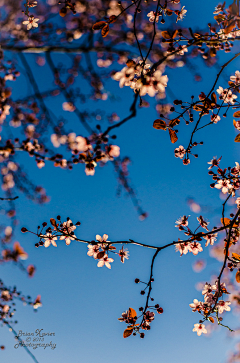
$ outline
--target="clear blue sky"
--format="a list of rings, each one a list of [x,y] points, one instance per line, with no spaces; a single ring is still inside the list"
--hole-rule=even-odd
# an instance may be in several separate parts
[[[199,337],[192,332],[193,324],[198,322],[198,315],[191,312],[189,305],[194,298],[201,300],[202,294],[194,288],[197,281],[209,281],[209,276],[218,273],[220,265],[209,257],[207,248],[201,255],[208,261],[206,269],[200,274],[193,273],[192,264],[199,256],[188,255],[180,258],[172,246],[158,255],[154,268],[153,298],[164,308],[164,314],[157,316],[145,338],[133,337],[124,340],[122,335],[125,325],[117,320],[130,306],[136,310],[145,303],[145,298],[140,295],[141,286],[134,284],[135,277],[147,282],[149,275],[152,252],[137,246],[129,246],[130,258],[123,265],[116,257],[110,271],[106,267],[98,268],[95,260],[87,256],[87,246],[73,241],[69,247],[59,241],[58,248],[34,248],[37,239],[32,235],[19,232],[22,226],[35,230],[38,225],[60,214],[63,219],[69,216],[75,223],[79,220],[82,224],[77,229],[77,237],[89,240],[94,239],[96,234],[108,233],[110,241],[132,239],[145,243],[163,245],[184,236],[174,227],[176,219],[185,214],[191,214],[190,225],[196,225],[196,215],[190,211],[186,201],[186,197],[193,196],[200,203],[217,209],[221,204],[218,191],[210,189],[211,178],[207,173],[207,163],[214,156],[223,156],[222,166],[232,165],[239,160],[239,146],[233,143],[236,133],[232,124],[231,111],[227,118],[199,133],[198,141],[204,140],[204,145],[198,147],[199,159],[192,159],[190,165],[184,167],[181,161],[174,157],[174,147],[188,143],[192,127],[179,126],[179,140],[175,146],[171,144],[166,132],[152,129],[152,123],[158,116],[154,108],[138,109],[137,117],[118,129],[116,143],[121,149],[121,156],[131,157],[130,176],[144,208],[150,215],[145,221],[140,222],[129,198],[116,198],[116,180],[111,163],[103,168],[97,167],[95,177],[86,177],[83,166],[79,165],[71,171],[54,168],[50,163],[39,171],[34,161],[26,155],[21,155],[20,159],[36,183],[44,186],[51,200],[47,205],[39,206],[32,203],[21,194],[16,204],[21,218],[15,236],[30,256],[27,262],[36,265],[37,269],[34,279],[28,279],[15,265],[0,266],[1,277],[8,286],[16,285],[25,294],[34,297],[41,293],[43,305],[36,314],[28,307],[18,303],[16,317],[19,322],[15,329],[30,332],[41,329],[47,332],[55,332],[55,337],[44,339],[58,344],[54,350],[40,348],[32,351],[40,363],[64,363],[70,361],[74,363],[111,362],[119,363],[125,360],[142,363],[148,362],[157,363],[163,362],[176,363],[225,362],[226,354],[234,345],[223,328],[217,331],[210,337]],[[169,86],[178,99],[188,100],[193,93],[196,97],[202,90],[207,93],[211,87],[217,72],[216,68],[206,69],[201,61],[196,61],[204,81],[196,83],[188,69],[167,70]],[[182,3],[188,11],[184,25],[207,24],[212,18],[212,13],[217,3],[213,1],[194,2],[186,0]],[[7,347],[1,353],[1,362],[31,363],[32,359],[22,348],[14,349],[13,335],[5,327],[0,330],[0,343]],[[126,88],[119,89],[117,82],[110,80],[107,86],[125,101],[125,109],[122,103],[89,103],[88,107],[107,108],[108,113],[115,110],[121,118],[127,116],[133,93]],[[46,70],[35,66],[34,71],[38,71],[40,86],[51,86]],[[240,68],[238,59],[225,72],[229,76]],[[210,213],[205,215],[214,226],[220,219]],[[74,129],[77,122],[72,114],[65,114]],[[57,115],[63,112],[56,103],[52,108]],[[225,323],[236,324],[230,313]],[[228,54],[220,59],[219,66],[232,55]],[[220,80],[218,85],[225,87],[226,81]],[[27,55],[29,62],[33,63],[33,55]],[[78,133],[85,134],[78,125]]]

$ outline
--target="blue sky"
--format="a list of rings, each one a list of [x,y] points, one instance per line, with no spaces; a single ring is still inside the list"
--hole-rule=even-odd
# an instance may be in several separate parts
[[[32,351],[39,362],[43,363],[70,361],[74,363],[138,361],[143,362],[195,363],[215,361],[224,362],[228,351],[234,346],[234,341],[223,328],[218,330],[210,337],[199,337],[192,332],[193,324],[198,323],[198,315],[191,312],[189,305],[194,298],[201,300],[202,294],[194,288],[198,281],[209,281],[211,275],[219,272],[220,264],[209,257],[207,248],[202,254],[209,264],[200,274],[193,273],[192,264],[198,257],[191,255],[180,257],[173,247],[162,251],[157,258],[154,268],[153,298],[164,308],[164,314],[157,316],[145,338],[141,341],[138,336],[123,339],[122,335],[125,325],[117,320],[130,306],[136,310],[145,303],[145,298],[140,295],[141,286],[134,283],[135,277],[147,282],[149,277],[152,252],[137,246],[129,246],[130,258],[123,265],[116,257],[110,271],[106,267],[98,268],[95,260],[87,256],[87,246],[73,241],[69,247],[59,241],[58,248],[34,248],[37,239],[32,235],[20,233],[22,225],[34,231],[38,225],[59,214],[64,219],[69,216],[73,222],[82,222],[76,233],[79,238],[91,240],[98,234],[108,233],[110,241],[131,239],[144,243],[163,245],[183,236],[174,225],[179,216],[191,214],[190,225],[196,225],[196,214],[191,212],[186,202],[186,197],[193,196],[198,203],[217,208],[221,206],[219,191],[210,189],[211,178],[207,173],[207,163],[214,156],[222,156],[222,167],[233,165],[239,158],[238,145],[233,142],[236,132],[232,124],[231,112],[216,125],[205,129],[196,136],[198,141],[204,140],[204,145],[196,147],[199,159],[191,159],[191,164],[187,166],[174,157],[174,147],[187,144],[193,126],[179,126],[179,140],[176,145],[171,144],[167,132],[153,129],[152,124],[158,115],[153,107],[138,110],[137,117],[118,129],[116,144],[120,146],[122,156],[129,156],[133,162],[129,168],[131,180],[136,189],[143,208],[150,216],[145,220],[140,222],[130,199],[116,196],[117,181],[111,163],[103,168],[97,167],[95,177],[86,177],[83,166],[78,165],[71,171],[54,168],[48,163],[39,171],[34,161],[26,155],[21,155],[20,159],[36,183],[43,185],[51,199],[47,205],[37,206],[21,195],[16,203],[20,222],[14,239],[19,241],[29,255],[28,263],[36,264],[37,270],[33,279],[28,279],[14,264],[0,265],[1,277],[6,285],[15,285],[25,294],[34,297],[41,293],[43,305],[36,314],[29,307],[18,304],[16,318],[19,322],[15,329],[31,333],[40,328],[47,332],[55,332],[55,337],[44,339],[56,343],[56,350],[38,348]],[[169,86],[177,97],[189,101],[191,95],[209,91],[217,73],[216,69],[203,67],[203,61],[196,60],[200,73],[204,72],[202,82],[196,83],[188,69],[167,70]],[[117,82],[110,79],[107,84],[109,90],[121,97],[122,102],[89,103],[88,108],[106,108],[108,113],[115,110],[121,118],[126,116],[132,101],[132,91],[126,88],[119,89]],[[196,18],[201,19],[200,25],[207,23],[212,19],[212,13],[217,3],[211,1],[198,3],[186,0],[182,3],[188,11],[184,25],[189,26],[197,23]],[[13,335],[5,327],[0,330],[0,343],[7,347],[0,355],[3,362],[29,363],[33,361],[22,348],[15,349]],[[41,87],[48,82],[51,89],[48,70],[44,75],[44,68],[33,66],[38,75]],[[239,60],[235,60],[225,71],[229,77],[239,68]],[[209,213],[204,215],[209,219],[212,226],[219,222],[220,217]],[[66,114],[70,126],[75,127],[76,120],[72,114]],[[224,318],[233,327],[237,325],[236,319],[230,315]],[[50,105],[56,114],[62,114],[57,103]],[[219,65],[230,58],[229,54],[220,57]],[[220,80],[218,85],[226,87],[226,81]],[[32,55],[27,55],[29,62],[34,64]],[[87,136],[77,125],[82,135]]]

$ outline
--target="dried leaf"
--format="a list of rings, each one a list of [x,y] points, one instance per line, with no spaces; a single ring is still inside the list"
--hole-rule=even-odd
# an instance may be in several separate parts
[[[164,39],[168,39],[168,40],[172,38],[169,32],[167,31],[162,31],[161,34]]]
[[[125,329],[123,334],[123,338],[127,338],[128,337],[132,334],[133,330],[133,327],[128,327],[130,328]]]
[[[215,57],[216,55],[216,49],[214,48],[210,48],[210,55],[211,57]]]
[[[178,30],[176,29],[173,34],[172,37],[173,40],[177,35],[178,33]]]
[[[233,258],[238,261],[240,261],[240,255],[236,253],[232,253],[232,258]]]
[[[235,137],[234,141],[236,142],[240,142],[240,134],[239,134]]]
[[[109,19],[109,23],[113,23],[117,20],[117,16],[113,15],[111,15]]]
[[[167,128],[166,122],[165,121],[160,119],[156,119],[153,124],[153,128],[158,129],[166,130]]]
[[[170,121],[168,126],[172,128],[178,124],[179,124],[180,120],[179,119],[175,119]]]
[[[129,308],[128,315],[130,318],[134,318],[137,317],[137,313],[136,312],[133,308]]]
[[[233,115],[233,117],[240,118],[240,111],[236,111]]]
[[[231,221],[229,218],[224,218],[224,221],[223,218],[221,218],[221,222],[222,224],[227,226],[228,225],[232,222]]]
[[[202,111],[204,107],[204,105],[200,104],[196,105],[195,106],[194,104],[193,109],[197,111]]]
[[[100,251],[102,252],[98,252],[97,257],[97,259],[100,259],[104,257],[105,253],[105,251]]]
[[[51,217],[50,222],[55,228],[56,224],[56,220],[53,218],[52,219]]]
[[[136,62],[130,59],[129,60],[128,59],[126,63],[127,67],[129,67],[130,68],[135,66],[136,64]]]
[[[166,14],[169,16],[171,16],[173,12],[171,9],[166,9]]]
[[[225,20],[225,16],[220,14],[219,14],[215,16],[214,15],[214,19],[219,23]]]
[[[214,92],[211,94],[211,98],[212,102],[217,103],[217,98],[215,93]]]
[[[235,25],[235,21],[233,21],[230,23],[229,24],[224,30],[224,33],[227,34],[228,34],[234,29]]]
[[[106,22],[104,21],[100,21],[96,23],[92,26],[93,31],[94,30],[98,30],[101,29],[105,26]]]
[[[169,129],[169,133],[171,142],[174,143],[178,140],[178,138],[175,131],[171,129]]]
[[[210,316],[208,319],[211,323],[214,323],[214,318]]]
[[[236,278],[237,283],[240,283],[240,271],[237,271],[235,278]]]
[[[103,37],[106,37],[108,35],[109,31],[109,26],[107,23],[102,29],[101,33]]]

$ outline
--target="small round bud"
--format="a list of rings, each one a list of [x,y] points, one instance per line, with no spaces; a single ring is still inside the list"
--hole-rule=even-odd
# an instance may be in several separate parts
[[[143,289],[140,293],[141,295],[145,295],[145,291]]]
[[[22,233],[25,233],[29,231],[24,227],[22,227],[21,230]]]
[[[135,280],[135,283],[139,283],[140,281],[137,277]]]

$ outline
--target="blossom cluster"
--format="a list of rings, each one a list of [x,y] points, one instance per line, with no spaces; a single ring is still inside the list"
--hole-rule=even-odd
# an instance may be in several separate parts
[[[224,294],[228,294],[226,287],[224,282],[220,284],[217,279],[214,285],[209,284],[211,283],[206,283],[202,291],[202,295],[204,295],[204,301],[199,301],[196,299],[193,300],[193,303],[189,304],[193,312],[197,312],[202,315],[204,320],[207,320],[214,324],[214,319],[211,315],[215,313],[218,324],[222,325],[221,324],[222,318],[217,315],[224,313],[222,312],[227,311],[231,310],[230,306],[231,302],[218,299]],[[193,330],[199,337],[202,333],[206,334],[208,332],[203,324],[202,319],[199,324],[195,324]]]
[[[152,97],[159,92],[165,94],[165,89],[167,85],[168,79],[167,75],[162,75],[162,71],[159,69],[153,72],[151,71],[150,64],[146,64],[145,62],[136,60],[132,60],[127,62],[127,66],[123,68],[120,72],[117,72],[111,77],[115,80],[119,81],[119,85],[122,89],[123,86],[128,86],[131,88],[141,96],[143,96],[147,94]]]
[[[88,256],[92,256],[94,259],[99,260],[97,266],[99,267],[103,267],[104,265],[109,269],[111,269],[111,264],[114,260],[115,259],[109,257],[108,253],[111,252],[119,255],[121,262],[124,263],[125,259],[129,259],[129,253],[127,249],[121,248],[118,253],[116,251],[115,253],[116,247],[112,245],[110,241],[108,241],[108,235],[104,234],[102,238],[100,235],[96,235],[96,238],[97,242],[93,241],[89,244],[88,245],[88,250],[87,254]]]
[[[206,241],[205,246],[212,245],[213,245],[217,238],[217,233],[213,233],[215,231],[209,232],[208,227],[209,222],[207,222],[201,215],[197,218],[198,224],[198,226],[194,232],[192,232],[190,228],[188,226],[188,217],[190,216],[183,216],[176,221],[176,223],[175,227],[177,227],[180,231],[184,231],[185,235],[186,235],[190,238],[186,241],[181,241],[179,238],[179,243],[175,244],[176,251],[179,251],[181,256],[188,253],[188,252],[192,252],[194,256],[195,255],[199,254],[198,253],[203,251],[203,249],[200,242],[203,237]],[[198,232],[196,230],[200,227],[204,228],[207,232],[208,233]]]

